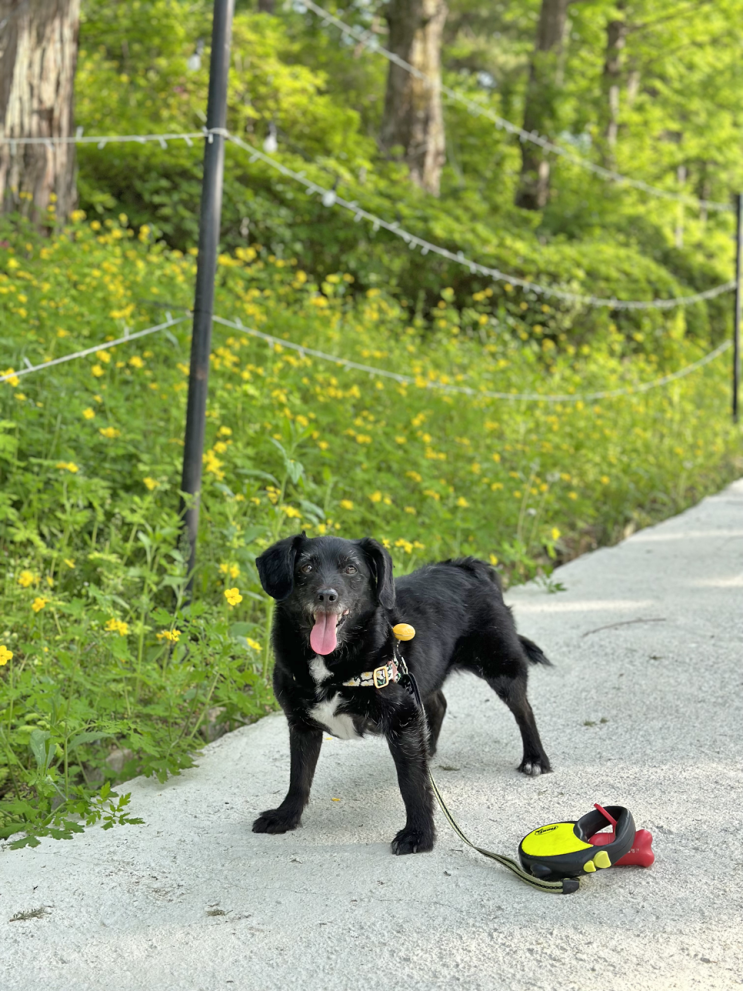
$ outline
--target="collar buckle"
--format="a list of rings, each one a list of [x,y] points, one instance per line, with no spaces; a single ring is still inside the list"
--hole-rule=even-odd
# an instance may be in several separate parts
[[[372,676],[373,684],[375,688],[380,689],[386,687],[390,682],[389,664],[384,664],[386,665],[374,669]]]

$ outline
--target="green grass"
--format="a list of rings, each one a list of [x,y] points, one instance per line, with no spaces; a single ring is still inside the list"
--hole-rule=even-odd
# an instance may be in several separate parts
[[[430,559],[471,552],[498,564],[509,582],[549,575],[553,564],[676,511],[740,473],[740,432],[729,426],[726,359],[659,390],[599,403],[522,403],[459,395],[426,387],[432,382],[509,392],[579,393],[632,386],[698,359],[708,346],[682,337],[675,321],[648,355],[609,324],[605,335],[579,342],[540,300],[493,304],[486,289],[458,309],[444,289],[435,319],[425,324],[403,300],[376,290],[355,296],[352,279],[341,271],[315,286],[295,262],[250,249],[220,260],[216,313],[286,339],[415,378],[414,386],[344,369],[215,325],[194,603],[185,603],[185,562],[177,518],[189,347],[189,323],[0,385],[0,543],[5,564],[0,581],[0,836],[33,843],[42,835],[68,836],[96,820],[107,826],[129,821],[126,800],[110,789],[137,773],[166,777],[191,764],[198,747],[218,731],[252,721],[273,708],[268,633],[272,609],[258,583],[254,557],[275,538],[303,529],[311,535],[376,536],[389,546],[399,573]],[[0,350],[4,370],[50,359],[159,322],[165,309],[190,306],[196,259],[154,244],[146,227],[136,236],[124,219],[86,225],[80,217],[48,241],[9,225],[0,252]]]

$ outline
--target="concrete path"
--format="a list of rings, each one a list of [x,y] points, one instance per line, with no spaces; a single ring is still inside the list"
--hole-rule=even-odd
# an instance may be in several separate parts
[[[45,842],[39,849],[0,854],[0,988],[4,991],[211,991],[232,988],[242,991],[439,991],[521,991],[729,989],[743,986],[743,783],[741,773],[743,654],[743,480],[697,507],[614,547],[584,556],[554,574],[568,589],[555,595],[530,586],[510,591],[520,630],[543,646],[556,667],[532,672],[531,698],[555,773],[536,780],[516,774],[520,743],[513,718],[482,682],[465,676],[453,681],[434,774],[454,814],[479,844],[515,855],[521,836],[545,821],[578,818],[596,802],[626,805],[654,835],[657,860],[652,869],[616,868],[590,876],[576,895],[556,896],[535,891],[463,846],[438,813],[439,839],[435,853],[401,858],[390,855],[389,842],[404,820],[391,759],[382,741],[325,743],[303,828],[285,836],[254,835],[249,828],[256,813],[281,801],[288,778],[287,731],[279,714],[208,746],[196,768],[166,783],[131,781],[133,810],[147,825],[87,833],[71,842]],[[13,913],[46,906],[44,918],[9,923]]]

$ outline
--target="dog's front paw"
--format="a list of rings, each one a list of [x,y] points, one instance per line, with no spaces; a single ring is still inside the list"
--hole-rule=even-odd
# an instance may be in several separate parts
[[[432,850],[434,845],[434,832],[432,827],[427,829],[406,827],[398,832],[391,845],[392,852],[397,855],[404,855],[413,853],[428,852]]]
[[[279,809],[264,811],[254,822],[252,828],[253,832],[262,833],[278,834],[293,830],[300,824],[301,813],[290,809]]]
[[[540,757],[524,758],[518,768],[518,771],[528,776],[534,777],[551,772],[551,766],[548,758],[544,755]]]

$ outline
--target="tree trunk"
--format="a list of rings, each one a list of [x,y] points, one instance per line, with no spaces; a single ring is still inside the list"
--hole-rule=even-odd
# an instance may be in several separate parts
[[[73,88],[77,55],[80,0],[0,0],[0,138],[31,137],[53,138],[71,136],[73,127]],[[19,212],[43,225],[51,214],[66,218],[76,203],[74,144],[27,145],[0,142],[0,213]]]
[[[567,18],[568,0],[542,0],[535,46],[530,67],[530,76],[526,96],[523,129],[529,132],[536,132],[547,138],[553,137],[556,124],[557,101],[562,81],[562,65],[563,41]],[[524,140],[521,144],[522,164],[520,183],[516,196],[516,205],[526,209],[539,210],[545,207],[549,199],[550,183],[550,160],[539,146]]]
[[[604,101],[603,115],[605,120],[603,131],[605,146],[603,157],[605,166],[612,169],[615,167],[615,152],[618,134],[620,101],[621,55],[626,43],[628,24],[622,17],[608,22],[607,27],[607,41],[602,82]],[[623,13],[626,8],[626,0],[617,0],[616,9]]]
[[[441,41],[448,9],[444,0],[390,0],[385,11],[389,27],[389,46],[392,51],[426,76],[428,83],[390,62],[381,132],[381,145],[388,154],[394,154],[396,148],[402,148],[413,181],[428,192],[438,196],[441,172],[445,159],[445,137],[441,96]]]

